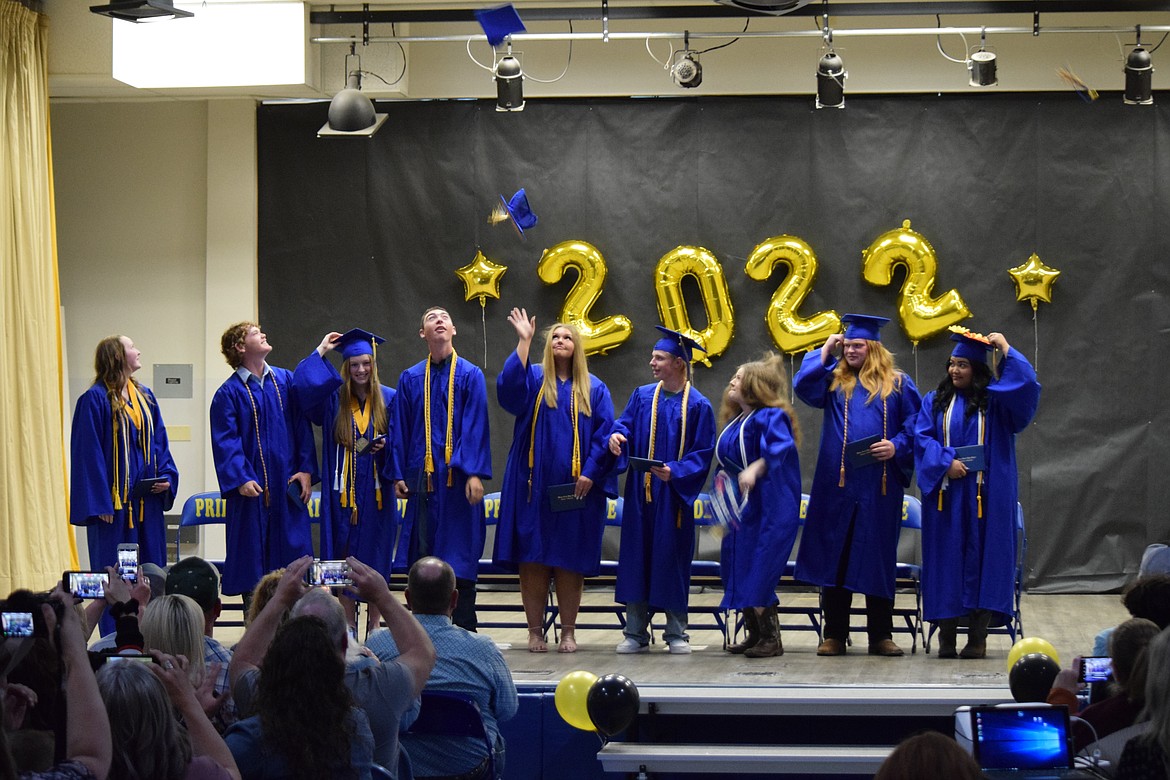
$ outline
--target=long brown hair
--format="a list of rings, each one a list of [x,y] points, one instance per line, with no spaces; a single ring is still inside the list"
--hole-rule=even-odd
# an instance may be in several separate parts
[[[740,374],[739,394],[746,405],[753,409],[768,407],[783,409],[788,414],[794,440],[799,446],[800,440],[800,428],[793,408],[786,398],[786,392],[789,385],[787,373],[781,356],[773,352],[765,352],[759,360],[743,364],[737,370]],[[740,404],[731,401],[725,389],[722,399],[719,415],[720,426],[724,426],[741,411]]]
[[[352,416],[350,412],[351,400],[356,397],[355,386],[349,372],[350,357],[342,361],[341,374],[344,383],[340,389],[338,411],[334,426],[334,440],[348,449],[353,446],[353,431]],[[376,359],[371,355],[371,371],[366,402],[371,406],[372,436],[378,436],[387,432],[388,422],[386,408],[378,375]]]
[[[568,330],[574,345],[574,349],[571,361],[571,377],[579,411],[587,417],[591,416],[591,407],[590,398],[591,384],[584,347],[578,330],[574,325],[566,323],[555,323],[546,330],[542,360],[543,378],[543,396],[545,404],[550,408],[557,408],[556,368],[552,348],[552,336],[555,331],[562,328]]]
[[[833,379],[830,387],[831,391],[841,390],[847,398],[851,396],[858,381],[869,393],[866,402],[871,402],[878,396],[885,399],[896,390],[900,389],[904,375],[895,368],[893,356],[879,341],[865,340],[868,346],[865,360],[860,370],[855,372],[842,357],[833,372]]]
[[[93,384],[103,386],[106,390],[108,400],[114,413],[120,412],[124,406],[121,394],[128,381],[141,389],[141,385],[131,376],[126,376],[126,353],[122,335],[117,334],[106,337],[99,342],[95,350],[94,362],[95,376]],[[143,394],[148,403],[150,398]]]

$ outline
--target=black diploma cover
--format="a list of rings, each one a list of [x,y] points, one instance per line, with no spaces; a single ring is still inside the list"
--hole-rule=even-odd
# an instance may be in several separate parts
[[[849,442],[846,447],[850,465],[854,468],[860,468],[873,465],[879,462],[875,455],[869,452],[870,447],[874,444],[882,440],[882,435],[874,435]]]
[[[551,511],[555,513],[577,510],[583,508],[585,504],[585,499],[576,497],[574,493],[575,489],[575,482],[547,486],[546,490],[548,497]]]
[[[969,445],[971,446],[956,447],[954,459],[964,464],[969,472],[978,472],[986,470],[985,445]]]

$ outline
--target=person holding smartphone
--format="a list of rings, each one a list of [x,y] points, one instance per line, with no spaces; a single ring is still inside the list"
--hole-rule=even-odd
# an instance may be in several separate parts
[[[1001,333],[977,334],[964,329],[950,336],[955,343],[939,388],[925,395],[915,429],[915,455],[918,485],[922,492],[922,570],[923,618],[939,626],[939,658],[984,658],[988,627],[1010,623],[1014,610],[1018,484],[1014,437],[1028,426],[1036,413],[1041,389],[1034,370],[1019,350],[1013,350]],[[957,626],[962,618],[969,625],[966,646],[957,651]],[[986,358],[993,347],[1002,355],[997,376],[993,374]]]
[[[172,508],[178,487],[178,472],[169,450],[167,432],[157,400],[151,390],[132,377],[141,367],[141,353],[129,337],[117,335],[103,339],[94,351],[95,378],[90,388],[78,399],[73,416],[71,436],[70,520],[71,524],[86,527],[90,564],[94,569],[117,564],[119,544],[138,544],[139,561],[166,565],[166,542],[164,513]]]
[[[912,379],[895,367],[893,356],[880,340],[880,329],[890,321],[883,317],[848,313],[841,318],[846,327],[844,334],[831,334],[820,350],[806,354],[793,382],[796,395],[805,403],[824,412],[817,460],[796,567],[796,578],[821,586],[824,617],[824,640],[817,649],[818,656],[843,656],[850,629],[850,612],[853,593],[865,593],[869,655],[900,657],[904,651],[891,639],[897,548],[905,487],[909,486],[913,464],[914,422],[922,401]]]
[[[649,652],[651,610],[665,612],[667,626],[662,638],[671,654],[689,654],[691,650],[686,630],[690,571],[694,545],[694,505],[707,477],[715,447],[715,421],[711,403],[691,384],[690,367],[694,351],[703,347],[682,334],[657,325],[663,336],[654,344],[649,365],[655,382],[634,389],[608,440],[611,454],[618,457],[616,468],[621,471],[633,456],[662,463],[627,475],[615,600],[626,605],[625,637],[615,650],[620,654]]]
[[[361,329],[353,329],[345,333],[329,332],[313,352],[298,364],[293,375],[293,393],[310,422],[322,428],[321,469],[321,558],[337,560],[352,555],[378,570],[386,578],[390,578],[394,543],[398,526],[395,499],[390,483],[384,486],[381,474],[387,455],[385,443],[392,424],[391,404],[397,391],[380,383],[377,366],[377,346],[385,341],[382,337]],[[341,595],[350,626],[357,630],[356,604],[350,597]],[[367,633],[380,624],[380,617],[376,604],[368,604]],[[340,373],[325,356],[336,349],[342,357]]]
[[[508,317],[518,336],[518,343],[497,379],[497,397],[501,406],[516,417],[514,436],[505,471],[494,551],[494,563],[519,572],[522,600],[527,621],[529,652],[547,652],[542,618],[550,581],[555,580],[562,630],[559,652],[576,652],[575,626],[585,578],[599,572],[607,493],[616,496],[616,480],[609,472],[608,437],[613,421],[613,405],[607,386],[588,371],[584,345],[576,327],[558,322],[547,329],[541,362],[534,365],[529,356],[537,322],[523,309],[513,308]]]

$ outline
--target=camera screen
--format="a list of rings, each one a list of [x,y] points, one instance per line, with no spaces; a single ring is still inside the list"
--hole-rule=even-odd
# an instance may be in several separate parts
[[[315,560],[312,564],[310,570],[310,583],[317,586],[324,586],[328,587],[349,585],[351,582],[348,575],[348,565],[344,560],[334,561],[319,561]]]
[[[17,638],[32,637],[34,633],[33,613],[21,612],[2,612],[0,616],[0,626],[4,637]]]
[[[120,577],[130,583],[137,583],[138,561],[138,552],[137,548],[119,548],[117,551],[118,562],[117,563],[117,570]]]
[[[1112,672],[1112,662],[1110,657],[1083,657],[1081,664],[1081,668],[1082,680],[1089,683],[1106,681],[1110,676]]]
[[[105,588],[108,581],[108,574],[104,572],[67,572],[67,588],[75,597],[85,599],[100,599],[105,597]]]

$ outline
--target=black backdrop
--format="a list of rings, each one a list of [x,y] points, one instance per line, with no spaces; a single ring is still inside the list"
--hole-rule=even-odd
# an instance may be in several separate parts
[[[847,109],[814,111],[811,97],[529,101],[524,113],[497,113],[490,101],[379,103],[390,120],[372,139],[318,140],[327,104],[263,105],[258,110],[260,314],[280,365],[291,367],[328,332],[362,325],[388,338],[379,358],[382,382],[395,386],[399,372],[424,356],[417,320],[427,304],[446,305],[457,323],[459,353],[484,367],[489,386],[496,486],[501,478],[514,421],[495,405],[495,376],[516,339],[505,318],[511,306],[524,306],[546,325],[555,320],[576,275],[546,287],[534,273],[543,250],[567,239],[586,240],[603,253],[610,275],[591,318],[625,313],[635,324],[631,339],[607,355],[591,358],[591,369],[608,383],[619,411],[634,386],[650,380],[646,365],[658,322],[652,274],[659,257],[679,245],[703,246],[715,254],[725,271],[735,309],[735,336],[727,352],[696,372],[697,386],[715,402],[736,366],[773,345],[762,316],[785,270],[761,284],[743,274],[745,258],[761,240],[785,233],[803,237],[819,256],[819,276],[800,313],[861,311],[894,318],[884,340],[924,392],[938,383],[949,347],[945,334],[923,341],[915,352],[896,322],[901,270],[890,287],[872,287],[861,278],[861,250],[906,219],[933,244],[940,265],[934,294],[957,288],[974,314],[966,324],[979,331],[1000,330],[1038,366],[1043,391],[1037,420],[1018,440],[1021,496],[1028,522],[1028,586],[1047,591],[1099,591],[1119,587],[1135,570],[1147,543],[1170,540],[1169,432],[1166,395],[1170,321],[1167,223],[1170,180],[1170,94],[1151,107],[1125,107],[1116,93],[1087,105],[1071,94],[849,97]],[[506,268],[499,300],[487,299],[485,360],[479,302],[466,302],[455,270],[471,261],[478,249]],[[1034,323],[1031,307],[1017,300],[1008,271],[1034,253],[1062,273]],[[541,221],[522,242],[508,225],[491,227],[486,218],[499,194],[507,195],[524,186]],[[804,433],[802,468],[809,488],[820,415],[796,402]],[[693,326],[706,327],[698,288],[685,284]]]

